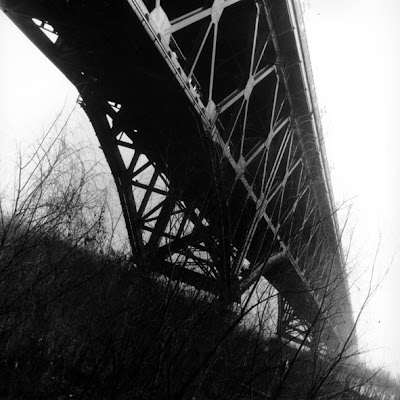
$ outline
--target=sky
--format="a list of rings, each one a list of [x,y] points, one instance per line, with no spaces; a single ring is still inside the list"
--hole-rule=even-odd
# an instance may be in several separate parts
[[[399,313],[397,309],[400,299],[398,286],[400,282],[400,173],[400,26],[400,2],[396,0],[382,0],[378,2],[369,0],[312,0],[307,2],[304,16],[319,104],[323,117],[324,135],[336,204],[344,204],[341,220],[351,206],[344,243],[344,247],[348,248],[351,236],[349,260],[356,268],[358,274],[363,276],[353,299],[355,305],[362,301],[362,293],[375,261],[375,283],[389,267],[388,273],[369,306],[359,332],[362,344],[379,350],[368,354],[376,364],[383,363],[395,374],[400,374]]]
[[[360,307],[374,265],[374,283],[378,282],[388,268],[387,275],[369,304],[358,332],[361,346],[376,349],[367,355],[374,365],[383,365],[395,375],[400,374],[400,344],[398,340],[400,319],[398,315],[400,272],[400,134],[400,23],[400,2],[396,0],[305,0],[305,21],[315,81],[324,130],[324,135],[336,204],[342,208],[339,216],[342,226],[347,219],[343,245],[349,251],[349,263],[355,270],[354,276],[361,277],[354,283],[352,300],[356,311]],[[78,95],[75,89],[66,79],[24,36],[0,11],[0,168],[3,178],[13,159],[17,145],[28,145],[46,129],[63,106],[68,110],[74,107]],[[79,107],[73,122],[81,125],[83,131],[93,134]]]

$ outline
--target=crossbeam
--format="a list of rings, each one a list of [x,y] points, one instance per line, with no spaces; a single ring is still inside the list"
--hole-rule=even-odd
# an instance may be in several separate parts
[[[320,122],[299,6],[294,0],[265,2],[261,1],[218,0],[203,2],[156,1],[152,10],[141,0],[117,0],[112,5],[105,2],[43,2],[39,0],[21,0],[16,4],[0,0],[1,7],[55,65],[75,84],[81,95],[81,104],[90,118],[111,169],[119,195],[136,266],[155,270],[170,278],[234,301],[262,277],[276,287],[297,319],[310,323],[323,307],[326,294],[322,288],[332,281],[339,281],[343,300],[333,299],[344,312],[333,313],[330,318],[331,332],[340,344],[351,330],[351,311],[340,241],[322,139]]]

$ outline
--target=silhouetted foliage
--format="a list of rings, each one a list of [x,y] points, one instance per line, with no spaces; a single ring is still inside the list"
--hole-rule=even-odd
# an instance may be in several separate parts
[[[24,181],[21,173],[11,208],[2,198],[0,229],[0,395],[15,399],[38,398],[67,399],[340,399],[386,398],[371,389],[373,380],[369,371],[352,364],[351,357],[344,352],[334,356],[323,355],[305,346],[294,346],[274,335],[267,335],[246,318],[247,310],[234,310],[222,307],[220,302],[209,294],[139,269],[125,253],[111,249],[103,196],[93,196],[93,190],[89,190],[91,176],[64,142],[56,142],[41,155],[42,144],[31,158],[32,165],[28,168],[20,164],[20,171],[27,172],[28,181]],[[274,317],[266,312],[264,319]]]

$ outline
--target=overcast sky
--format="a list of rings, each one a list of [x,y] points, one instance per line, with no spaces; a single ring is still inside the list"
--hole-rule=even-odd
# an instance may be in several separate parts
[[[389,274],[377,295],[373,298],[360,331],[362,345],[379,349],[369,355],[375,363],[383,363],[394,373],[400,373],[399,317],[397,309],[400,299],[398,286],[400,282],[400,162],[399,158],[400,146],[399,122],[400,114],[400,23],[400,0],[312,0],[308,2],[305,18],[320,108],[323,113],[324,132],[336,203],[345,203],[345,211],[352,205],[344,248],[348,246],[349,232],[353,232],[349,259],[357,268],[357,273],[365,277],[356,285],[354,298],[355,309],[361,300],[378,245],[377,273],[381,274],[392,264]],[[72,108],[77,96],[76,90],[28,40],[0,12],[0,168],[5,171],[17,144],[28,143],[48,126],[65,103]]]
[[[337,204],[344,202],[352,206],[348,226],[353,233],[350,257],[360,273],[371,271],[375,253],[378,249],[376,262],[377,272],[382,273],[391,265],[388,275],[368,309],[366,323],[362,342],[381,349],[370,355],[377,362],[383,362],[395,373],[400,373],[399,320],[400,248],[400,85],[400,2],[396,0],[382,0],[378,2],[370,0],[310,0],[305,15],[307,32],[320,107],[323,111],[324,132],[334,191]],[[354,303],[362,300],[359,296]]]

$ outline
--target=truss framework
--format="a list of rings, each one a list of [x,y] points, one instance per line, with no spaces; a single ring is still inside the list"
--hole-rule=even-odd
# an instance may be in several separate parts
[[[240,295],[263,275],[280,291],[290,312],[284,312],[293,321],[302,321],[298,326],[307,326],[326,299],[326,288],[332,276],[341,276],[340,245],[332,231],[333,209],[325,206],[326,191],[318,151],[309,132],[304,128],[314,117],[299,110],[294,104],[303,94],[293,90],[294,69],[302,61],[280,50],[278,34],[267,2],[231,0],[197,1],[178,6],[176,2],[127,0],[126,4],[134,15],[186,101],[199,126],[200,138],[197,144],[204,147],[199,169],[207,178],[199,177],[196,164],[189,164],[194,172],[188,172],[187,182],[176,178],[176,153],[143,142],[143,136],[150,135],[144,124],[126,115],[131,112],[131,105],[126,99],[101,89],[99,71],[93,66],[80,65],[77,60],[85,49],[70,43],[70,37],[64,36],[65,26],[57,19],[34,13],[23,13],[16,7],[8,11],[11,16],[37,45],[54,61],[80,90],[82,106],[90,118],[115,179],[136,263],[231,301],[240,302]],[[285,330],[290,333],[292,327],[288,321]],[[336,317],[334,326],[340,324],[340,317]],[[347,297],[346,286],[340,293]],[[200,187],[197,192],[194,187],[198,181]]]

